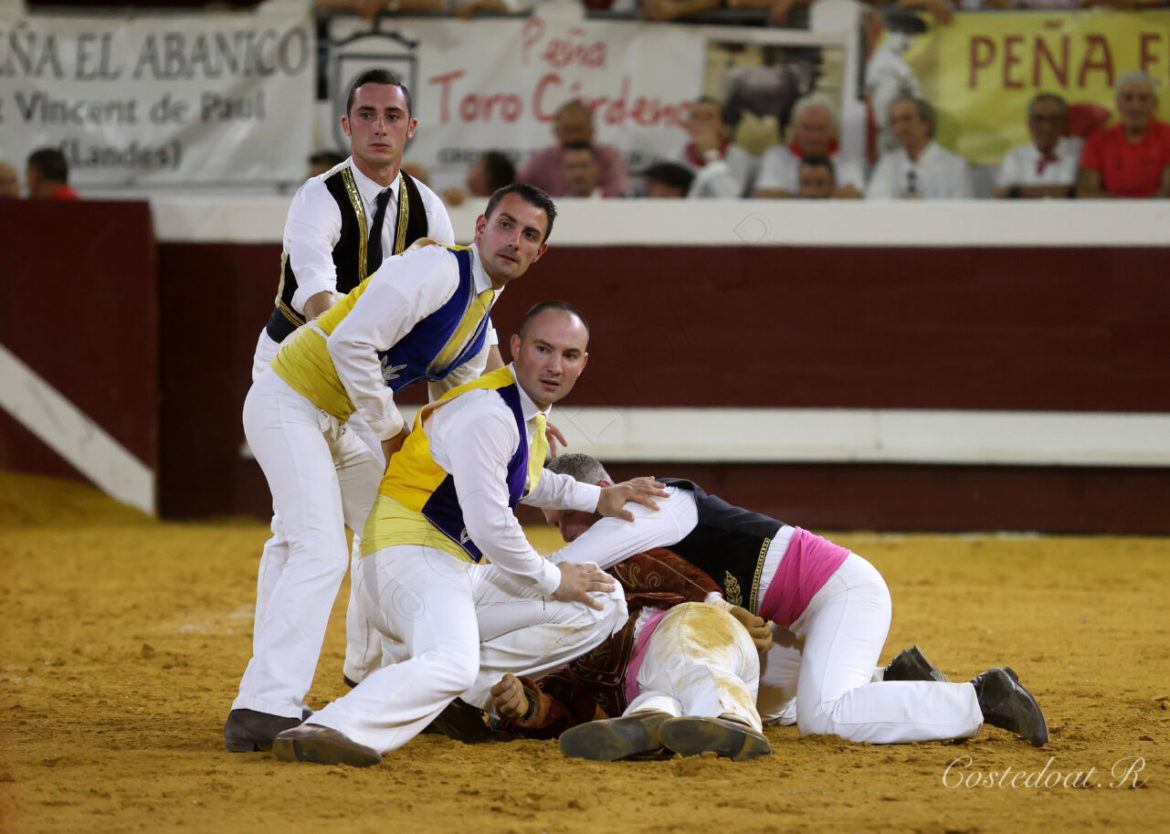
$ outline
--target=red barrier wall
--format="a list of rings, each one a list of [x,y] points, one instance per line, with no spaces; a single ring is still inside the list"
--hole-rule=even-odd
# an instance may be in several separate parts
[[[635,248],[553,247],[538,265],[503,294],[494,319],[505,341],[528,306],[541,299],[560,296],[580,305],[592,325],[591,363],[571,398],[574,405],[635,405],[943,408],[1170,412],[1170,330],[1161,321],[1170,304],[1170,251],[1161,249],[1013,249]],[[1077,532],[1170,533],[1170,471],[1164,469],[808,464],[777,466],[647,464],[636,471],[693,476],[727,497],[795,523],[820,527],[894,529],[1038,529]],[[268,511],[268,490],[254,462],[240,458],[240,408],[248,386],[252,350],[275,291],[280,245],[163,244],[161,250],[163,338],[163,511],[175,516]]]
[[[149,204],[129,202],[0,200],[0,228],[3,240],[0,262],[0,342],[149,467],[157,465],[159,447],[157,257]],[[0,467],[49,474],[76,474],[73,467],[0,409]]]

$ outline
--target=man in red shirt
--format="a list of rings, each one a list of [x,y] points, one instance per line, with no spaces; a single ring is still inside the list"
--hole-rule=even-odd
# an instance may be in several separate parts
[[[29,197],[36,199],[79,200],[79,194],[68,185],[68,166],[64,155],[56,148],[42,148],[33,152],[27,160],[26,177]]]
[[[1132,71],[1122,76],[1117,85],[1116,99],[1119,117],[1118,123],[1099,130],[1089,136],[1080,162],[1076,193],[1078,198],[1129,198],[1170,197],[1170,126],[1153,118],[1158,103],[1154,79],[1143,71]]]

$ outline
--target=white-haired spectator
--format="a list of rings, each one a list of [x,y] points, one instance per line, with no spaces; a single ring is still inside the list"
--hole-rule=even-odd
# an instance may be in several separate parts
[[[897,98],[890,106],[890,122],[895,137],[900,146],[897,150],[883,154],[876,166],[866,192],[867,199],[960,199],[972,197],[969,168],[961,157],[943,148],[934,140],[935,120],[933,108],[924,100],[917,98]]]
[[[864,174],[860,165],[840,158],[838,154],[838,129],[834,109],[828,100],[816,95],[800,100],[794,108],[791,144],[774,146],[763,154],[754,196],[766,198],[789,198],[797,196],[799,189],[799,175],[801,160],[809,156],[825,156],[833,161],[836,174],[836,196],[840,198],[860,198],[864,187]]]
[[[1131,71],[1121,76],[1116,85],[1116,100],[1119,122],[1090,134],[1081,158],[1076,195],[1081,198],[1127,197],[1131,198],[1170,197],[1170,126],[1153,118],[1158,104],[1155,79],[1143,71]]]
[[[1079,160],[1084,143],[1080,137],[1067,137],[1069,118],[1067,101],[1056,93],[1042,92],[1031,98],[1027,110],[1028,128],[1033,141],[1012,149],[1006,154],[1002,162],[993,196],[1019,198],[1071,197],[1076,183]]]

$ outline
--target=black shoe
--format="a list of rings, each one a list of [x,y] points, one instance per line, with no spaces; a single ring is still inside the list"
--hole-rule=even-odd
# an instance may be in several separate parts
[[[358,682],[348,677],[347,675],[343,674],[343,682],[347,687],[352,689],[357,686]]]
[[[742,761],[770,754],[770,744],[763,735],[750,727],[735,721],[719,718],[685,716],[671,719],[663,723],[661,729],[662,742],[667,748],[685,756],[691,756],[710,751],[737,761]]]
[[[274,740],[273,751],[276,758],[282,761],[297,761],[331,765],[343,764],[358,767],[367,767],[381,762],[381,756],[376,750],[358,743],[336,730],[315,724],[303,724],[279,734]]]
[[[245,709],[233,709],[223,727],[224,749],[233,752],[250,752],[271,749],[274,739],[279,733],[297,726],[303,722],[301,718],[281,716]]]
[[[659,736],[659,728],[670,717],[668,713],[655,711],[642,711],[612,719],[595,720],[569,728],[560,737],[560,748],[565,757],[580,758],[596,761],[613,761],[656,751],[663,746]]]
[[[513,740],[514,736],[497,731],[487,725],[484,711],[465,702],[456,697],[422,732],[427,733],[440,733],[456,740],[471,744],[495,741]]]
[[[1048,733],[1045,720],[1035,699],[1018,681],[1013,672],[1005,668],[995,668],[975,677],[971,682],[974,686],[985,723],[1016,733],[1038,748],[1048,741]]]
[[[947,678],[941,671],[934,667],[917,646],[913,646],[898,653],[885,669],[883,680],[888,681],[932,681],[947,682]]]

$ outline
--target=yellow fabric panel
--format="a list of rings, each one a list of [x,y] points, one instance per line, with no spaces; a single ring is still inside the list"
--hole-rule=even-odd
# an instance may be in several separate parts
[[[549,446],[546,431],[547,420],[545,415],[541,413],[535,416],[533,438],[529,450],[525,495],[530,494],[537,484],[542,473]]]
[[[272,363],[275,372],[291,387],[319,408],[340,420],[347,420],[356,410],[339,378],[327,348],[326,338],[349,312],[365,290],[369,282],[367,278],[312,323],[301,328],[285,340]]]
[[[365,524],[359,553],[364,557],[385,548],[400,545],[420,545],[441,550],[467,562],[472,560],[459,545],[429,522],[420,512],[408,508],[390,498],[379,495]]]

